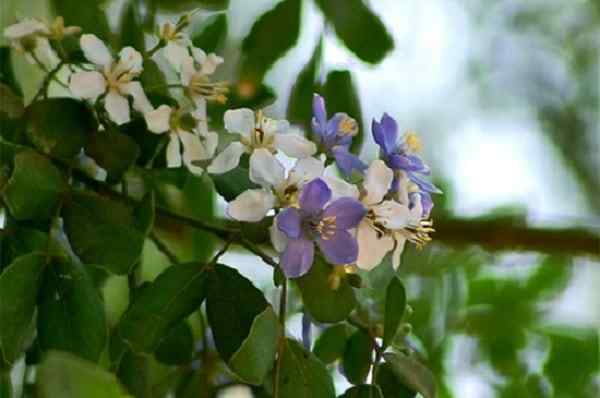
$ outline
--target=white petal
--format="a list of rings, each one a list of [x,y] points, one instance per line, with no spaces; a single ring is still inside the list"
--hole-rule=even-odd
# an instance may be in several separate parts
[[[407,206],[409,205],[409,195],[408,197],[409,191],[410,181],[407,176],[403,171],[397,171],[396,175],[399,181],[398,184],[398,190],[396,194],[396,198],[398,202]]]
[[[125,47],[120,51],[119,56],[119,62],[124,69],[125,70],[131,72],[129,73],[137,74],[141,73],[143,68],[143,60],[142,56],[138,51],[131,47]]]
[[[81,49],[83,50],[85,58],[97,65],[105,66],[109,65],[114,61],[109,50],[104,43],[96,36],[92,34],[85,34],[81,36],[80,43]]]
[[[197,63],[201,65],[206,61],[207,55],[203,50],[197,47],[192,47],[192,54],[193,58]]]
[[[274,155],[264,148],[259,148],[254,151],[250,157],[250,180],[266,188],[277,186],[283,183],[285,178],[285,167],[276,159]]]
[[[140,82],[136,81],[133,81],[126,84],[120,85],[119,88],[122,93],[127,95],[131,95],[133,99],[133,108],[142,113],[150,112],[153,108],[144,91]]]
[[[196,71],[193,58],[189,56],[185,56],[181,63],[180,75],[181,81],[184,86],[188,86],[190,83],[192,78],[197,71]]]
[[[236,141],[232,143],[220,153],[216,156],[212,163],[208,166],[207,171],[213,174],[221,174],[231,170],[238,166],[241,155],[245,152],[246,148],[242,143]]]
[[[93,71],[91,72],[86,71],[82,72],[77,72],[71,75],[69,87],[74,96],[85,99],[90,99],[94,100],[106,91],[106,81],[104,77],[101,73]]]
[[[179,136],[175,133],[169,133],[169,142],[167,146],[166,151],[167,166],[171,168],[172,167],[180,167],[182,163]]]
[[[396,246],[394,250],[392,258],[392,262],[394,269],[398,269],[398,268],[400,264],[400,258],[405,246],[406,240],[406,236],[402,233],[395,233],[394,236],[396,242]]]
[[[389,229],[395,230],[404,228],[410,224],[411,214],[409,208],[406,206],[394,201],[388,200],[380,204],[372,207],[371,208],[377,218],[377,221],[385,227]]]
[[[236,133],[240,134],[247,139],[250,140],[255,127],[255,116],[253,110],[246,108],[239,108],[241,109],[229,110],[224,113],[224,125],[227,130],[232,133]]]
[[[48,39],[44,37],[36,37],[36,44],[34,49],[34,53],[39,60],[49,69],[53,69],[60,63],[60,59],[54,50],[51,46]]]
[[[357,240],[359,247],[358,257],[356,263],[359,268],[369,270],[380,264],[387,253],[394,248],[394,239],[388,235],[379,236],[377,231],[372,226],[371,221],[364,219],[359,225],[357,229]]]
[[[227,213],[230,217],[239,221],[248,222],[257,222],[261,220],[266,216],[267,212],[273,208],[275,201],[274,195],[268,191],[260,189],[253,190],[248,190],[242,193],[228,205]]]
[[[337,177],[329,175],[322,177],[332,191],[332,201],[342,197],[350,197],[356,199],[359,197],[359,192],[357,187]]]
[[[203,62],[197,61],[200,63],[201,67],[201,71],[203,74],[210,75],[214,73],[219,65],[223,63],[223,58],[222,58],[218,56],[213,53],[210,53]]]
[[[180,71],[184,61],[187,58],[189,58],[189,53],[187,48],[178,43],[173,41],[169,41],[166,46],[164,50],[164,55],[169,62],[176,71]]]
[[[161,105],[155,110],[145,113],[144,117],[149,131],[159,134],[170,130],[170,120],[172,112],[172,108],[167,105]]]
[[[287,238],[283,232],[277,227],[275,219],[274,219],[273,223],[269,229],[271,240],[273,247],[277,252],[282,253],[285,249],[287,245]]]
[[[129,104],[126,97],[125,97],[113,90],[110,90],[105,98],[105,108],[109,115],[110,119],[119,125],[126,123],[130,121],[130,113]]]
[[[286,133],[290,128],[290,123],[286,120],[279,120],[263,117],[261,124],[263,130],[266,136],[274,136],[278,134],[282,134]]]
[[[200,167],[193,164],[193,161],[210,159],[203,141],[199,136],[183,130],[179,130],[178,132],[183,148],[183,161],[184,163],[192,173],[199,175],[203,173],[203,169]]]
[[[287,179],[286,184],[288,186],[294,185],[300,187],[315,178],[322,176],[324,169],[324,164],[321,160],[311,157],[297,160],[293,168],[290,172]]]
[[[363,199],[363,203],[368,205],[380,203],[389,190],[393,179],[393,171],[385,165],[383,161],[378,159],[372,162],[367,171],[364,183],[364,187],[367,193],[366,197]]]
[[[214,132],[208,132],[204,134],[203,133],[204,140],[204,144],[206,151],[207,156],[206,159],[209,159],[213,157],[215,153],[216,149],[218,145],[218,134]]]
[[[10,40],[17,40],[31,35],[38,32],[43,31],[47,29],[45,25],[41,22],[31,18],[29,18],[15,24],[9,26],[5,28],[3,33],[6,38]]]
[[[279,133],[274,135],[274,147],[284,152],[288,156],[294,158],[308,158],[316,153],[317,149],[315,144],[304,137],[300,135],[292,133],[288,134],[283,134]]]

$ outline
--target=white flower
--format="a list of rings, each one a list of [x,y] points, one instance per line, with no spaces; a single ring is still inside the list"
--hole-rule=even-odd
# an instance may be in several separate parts
[[[316,151],[316,145],[296,132],[290,132],[289,123],[284,120],[276,120],[264,117],[260,111],[255,114],[251,109],[243,108],[225,112],[224,119],[225,128],[231,133],[236,133],[240,135],[240,140],[232,143],[218,155],[208,169],[209,173],[218,174],[224,173],[238,166],[240,158],[243,153],[250,153],[250,178],[262,185],[263,178],[274,178],[271,174],[276,173],[283,174],[283,166],[273,157],[279,150],[291,157],[300,159],[312,156]],[[263,149],[261,159],[253,159],[257,149]],[[274,170],[271,166],[275,164],[280,164]]]
[[[80,40],[80,44],[86,59],[96,66],[97,71],[82,71],[74,73],[70,80],[70,88],[75,96],[94,101],[101,95],[106,94],[104,100],[105,109],[111,120],[118,124],[123,124],[130,121],[130,112],[128,96],[133,97],[133,108],[142,113],[150,112],[153,108],[145,94],[140,82],[133,80],[141,74],[143,60],[141,54],[131,47],[124,47],[119,54],[119,60],[115,61],[106,45],[93,34],[83,34]]]
[[[192,48],[193,56],[185,55],[181,61],[180,70],[180,77],[182,85],[185,87],[186,93],[189,97],[197,106],[201,106],[207,101],[215,101],[221,103],[225,103],[227,99],[226,95],[229,90],[226,82],[212,82],[210,76],[214,73],[216,69],[224,60],[213,53],[207,55],[201,50],[197,48]]]
[[[357,262],[359,268],[370,270],[380,263],[388,252],[394,249],[392,260],[394,268],[399,267],[400,257],[407,239],[421,245],[429,239],[427,233],[431,232],[430,225],[422,219],[422,211],[419,196],[415,196],[413,203],[408,202],[408,193],[401,190],[399,198],[407,200],[402,203],[392,199],[385,199],[394,177],[393,171],[387,167],[382,160],[375,160],[368,168],[363,184],[364,192],[361,201],[368,210],[367,216],[360,223],[357,230],[357,239],[359,246],[359,252]],[[402,180],[401,185],[406,186],[406,180]]]
[[[50,68],[54,68],[60,61],[54,50],[51,47],[47,37],[51,35],[51,30],[43,23],[37,19],[29,18],[5,28],[4,32],[4,36],[10,41],[12,46],[18,51],[26,54],[26,58],[31,64],[39,62],[44,66]]]
[[[201,124],[197,113],[189,114],[185,114],[182,110],[174,109],[167,105],[161,105],[157,109],[146,113],[145,117],[148,128],[151,132],[159,134],[169,133],[169,141],[166,152],[167,162],[168,167],[179,167],[183,164],[193,173],[200,176],[203,172],[203,168],[195,165],[194,162],[208,160],[212,158],[215,152],[218,141],[218,135],[213,132],[209,132],[204,129],[204,124]]]
[[[257,222],[263,219],[269,211],[275,207],[285,207],[297,204],[298,196],[302,186],[309,181],[322,175],[324,166],[322,162],[314,158],[299,159],[285,177],[285,168],[273,155],[264,148],[260,148],[255,151],[251,160],[251,170],[258,170],[250,175],[250,180],[262,186],[262,189],[247,190],[236,197],[228,206],[227,212],[230,217],[239,221],[250,222]]]

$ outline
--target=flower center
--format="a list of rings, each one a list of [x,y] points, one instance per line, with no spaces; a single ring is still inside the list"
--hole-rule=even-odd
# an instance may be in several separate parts
[[[346,115],[341,121],[338,128],[341,135],[345,135],[352,136],[356,135],[358,131],[358,125],[355,119],[352,118]]]
[[[226,94],[229,93],[228,82],[211,82],[207,75],[197,71],[192,77],[189,84],[189,89],[192,94],[195,95],[201,96],[210,101],[214,101],[223,104],[228,100]]]
[[[335,234],[337,229],[336,224],[336,216],[329,216],[321,219],[317,222],[312,225],[314,230],[320,235],[323,240],[328,240],[332,238]]]
[[[415,132],[408,132],[405,136],[405,142],[406,146],[409,150],[413,152],[417,152],[421,151],[422,147],[422,145],[421,141]]]

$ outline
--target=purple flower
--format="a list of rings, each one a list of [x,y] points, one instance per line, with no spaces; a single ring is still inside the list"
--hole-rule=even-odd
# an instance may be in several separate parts
[[[412,182],[417,185],[426,201],[431,204],[430,193],[443,193],[434,185],[422,177],[430,174],[430,169],[414,151],[415,142],[409,142],[416,139],[414,135],[408,135],[406,139],[400,143],[398,141],[398,127],[396,121],[385,112],[380,122],[373,120],[372,125],[372,131],[375,142],[380,146],[382,159],[386,162],[387,166],[396,171],[403,171]],[[392,191],[397,191],[399,182],[397,176],[392,183]]]
[[[345,176],[350,176],[353,170],[363,173],[367,166],[356,156],[349,151],[353,136],[357,134],[358,130],[358,125],[356,121],[345,113],[337,113],[328,120],[324,98],[316,93],[313,98],[313,112],[312,127],[314,132],[317,137],[322,150],[329,155],[333,156],[339,168]]]
[[[292,278],[304,275],[312,265],[314,257],[314,242],[316,242],[327,260],[333,264],[346,264],[355,262],[358,254],[358,247],[356,239],[349,231],[357,226],[366,214],[366,208],[354,198],[344,197],[327,204],[332,196],[332,191],[322,179],[318,178],[308,183],[303,187],[299,199],[299,208],[291,207],[284,209],[277,217],[276,222],[279,229],[288,239],[286,247],[281,257],[281,265],[285,275]]]

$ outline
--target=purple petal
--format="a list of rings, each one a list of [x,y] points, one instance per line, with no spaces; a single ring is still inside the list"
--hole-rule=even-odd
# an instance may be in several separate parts
[[[326,203],[331,199],[332,193],[330,189],[322,179],[316,178],[304,186],[300,195],[299,204],[302,212],[309,216],[316,216],[322,211]]]
[[[375,142],[380,146],[385,155],[390,155],[396,148],[398,137],[398,128],[395,120],[386,113],[384,113],[380,123],[373,119],[372,126],[372,131]]]
[[[326,124],[327,120],[326,110],[324,98],[317,94],[313,94],[313,115],[315,120],[320,126],[324,126]]]
[[[282,255],[280,261],[283,272],[286,277],[291,278],[299,277],[307,273],[312,266],[314,255],[314,245],[312,241],[305,239],[290,239],[287,243],[286,249]]]
[[[358,254],[358,245],[355,237],[353,237],[347,230],[337,230],[334,235],[327,239],[317,238],[317,242],[326,259],[333,264],[340,265],[353,263],[356,261]]]
[[[413,172],[418,172],[422,174],[429,174],[430,170],[423,162],[418,156],[394,153],[387,156],[389,166],[393,169],[398,170],[403,170]]]
[[[422,212],[422,217],[426,219],[427,218],[429,218],[429,216],[434,205],[430,194],[425,192],[421,192],[423,193],[420,193],[421,198],[420,198],[423,211]]]
[[[425,180],[416,175],[415,173],[409,172],[408,175],[409,179],[417,185],[420,189],[422,191],[430,193],[434,193],[439,194],[443,193],[442,191],[433,184],[432,183]]]
[[[343,146],[337,146],[332,149],[333,156],[335,157],[336,163],[341,172],[347,177],[351,176],[353,170],[357,170],[358,172],[363,173],[367,169],[367,165],[362,162],[358,157],[348,151],[348,148]]]
[[[332,202],[324,211],[322,215],[323,218],[333,216],[336,220],[336,225],[337,229],[342,229],[346,230],[356,227],[364,217],[366,213],[365,207],[358,201],[349,197],[343,197]]]
[[[285,208],[277,217],[277,225],[280,230],[290,239],[296,239],[300,237],[302,232],[301,227],[302,221],[300,213],[297,208]]]

